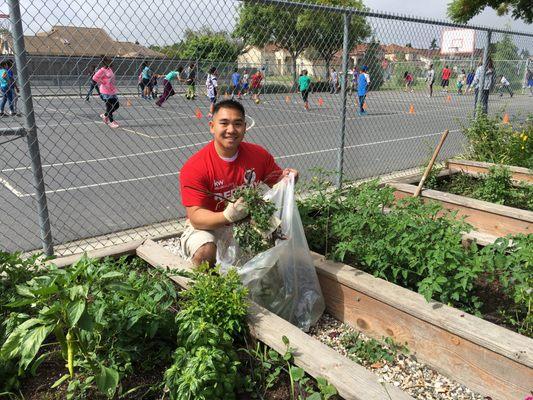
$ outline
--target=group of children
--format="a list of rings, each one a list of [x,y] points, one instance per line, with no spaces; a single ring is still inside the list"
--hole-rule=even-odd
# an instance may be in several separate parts
[[[0,105],[0,116],[5,116],[5,107],[8,103],[10,112],[9,115],[12,116],[18,115],[16,108],[17,99],[19,91],[15,78],[13,68],[13,61],[9,60],[5,60],[0,63],[0,87],[2,98]]]
[[[363,65],[359,70],[355,66],[352,72],[352,83],[350,91],[357,90],[358,114],[361,116],[368,114],[365,109],[366,105],[365,99],[370,85],[370,77],[367,66]],[[309,101],[308,99],[311,88],[311,80],[308,75],[308,71],[304,69],[301,73],[298,82],[298,89],[302,97],[305,109],[309,111]],[[330,94],[334,94],[338,92],[338,73],[332,68],[329,82],[330,84]]]
[[[141,90],[141,98],[148,100],[157,99],[155,103],[160,108],[172,96],[176,93],[173,87],[173,81],[184,82],[187,86],[185,98],[193,101],[196,97],[196,81],[197,71],[194,63],[189,64],[186,71],[180,66],[164,75],[154,73],[148,63],[142,63],[138,84]],[[102,67],[97,70],[93,65],[90,69],[90,80],[89,89],[85,98],[88,102],[94,90],[106,104],[106,111],[100,115],[104,123],[113,128],[118,128],[118,124],[114,119],[114,113],[120,106],[117,94],[116,81],[111,59],[105,56],[102,60]],[[250,77],[246,69],[242,75],[235,69],[231,78],[232,99],[236,96],[240,99],[251,91],[253,100],[258,104],[262,85],[263,75],[259,69]],[[210,108],[208,116],[211,119],[218,96],[218,72],[216,67],[211,67],[206,77],[206,86],[207,96],[210,100]],[[158,96],[158,78],[162,78],[163,93]],[[2,112],[5,104],[3,100],[2,105]],[[5,94],[4,99],[10,99]],[[3,90],[3,81],[0,81]]]

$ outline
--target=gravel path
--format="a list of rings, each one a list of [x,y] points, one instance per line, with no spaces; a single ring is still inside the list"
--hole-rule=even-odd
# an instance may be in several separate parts
[[[353,354],[349,354],[349,350],[343,344],[343,336],[359,333],[358,340],[368,341],[368,337],[349,326],[337,320],[328,314],[324,314],[315,326],[310,330],[309,334],[334,349],[341,354],[357,362],[381,377],[384,382],[388,382],[400,388],[416,399],[425,400],[442,400],[446,399],[461,400],[483,400],[487,398],[473,392],[464,386],[447,378],[429,367],[417,361],[407,354],[398,353],[394,358],[394,362],[382,361],[372,363],[362,360]]]
[[[417,361],[407,354],[397,353],[392,362],[380,361],[373,363],[362,360],[353,354],[349,354],[349,350],[343,343],[347,335],[358,335],[358,340],[370,341],[368,337],[349,326],[337,320],[328,314],[324,314],[315,326],[310,330],[309,334],[343,355],[362,365],[381,377],[384,382],[388,382],[400,388],[416,399],[425,400],[490,400],[490,398],[475,393],[464,386],[451,380],[427,366]],[[172,238],[158,242],[165,248],[174,254],[178,254],[179,238]]]

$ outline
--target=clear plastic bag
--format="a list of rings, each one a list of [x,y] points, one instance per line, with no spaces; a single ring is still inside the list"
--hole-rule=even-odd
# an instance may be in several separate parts
[[[317,275],[312,260],[295,200],[294,193],[295,180],[292,173],[265,193],[264,198],[273,202],[278,207],[275,216],[281,220],[281,231],[283,239],[276,240],[275,246],[257,255],[237,268],[239,274],[243,283],[249,290],[251,299],[266,308],[305,331],[315,324],[324,311],[325,306]],[[217,262],[221,265],[223,270],[231,265],[235,265],[239,250],[237,245],[228,232],[228,237],[221,238],[217,244]]]

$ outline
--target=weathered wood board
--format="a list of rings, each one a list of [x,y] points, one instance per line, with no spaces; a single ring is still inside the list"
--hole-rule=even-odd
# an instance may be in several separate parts
[[[508,235],[521,233],[526,234],[533,233],[533,212],[510,207],[434,190],[426,189],[421,192],[421,198],[425,201],[435,201],[441,203],[444,208],[457,211],[458,217],[465,217],[466,221],[472,225],[475,229],[481,232],[500,237]],[[391,182],[387,184],[395,189],[394,195],[396,199],[412,196],[416,189],[415,185],[397,182]]]
[[[467,160],[451,159],[446,162],[446,168],[452,172],[462,172],[475,175],[482,174],[486,174],[489,172],[489,168],[497,165],[497,164]],[[504,165],[510,170],[512,179],[518,182],[525,182],[533,185],[533,170],[527,168]]]

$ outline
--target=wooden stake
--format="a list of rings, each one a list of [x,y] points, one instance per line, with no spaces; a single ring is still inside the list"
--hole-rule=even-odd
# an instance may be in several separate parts
[[[417,197],[419,196],[422,189],[424,183],[431,170],[436,159],[446,139],[449,132],[448,128],[442,135],[439,142],[425,171],[413,196],[413,197]]]

